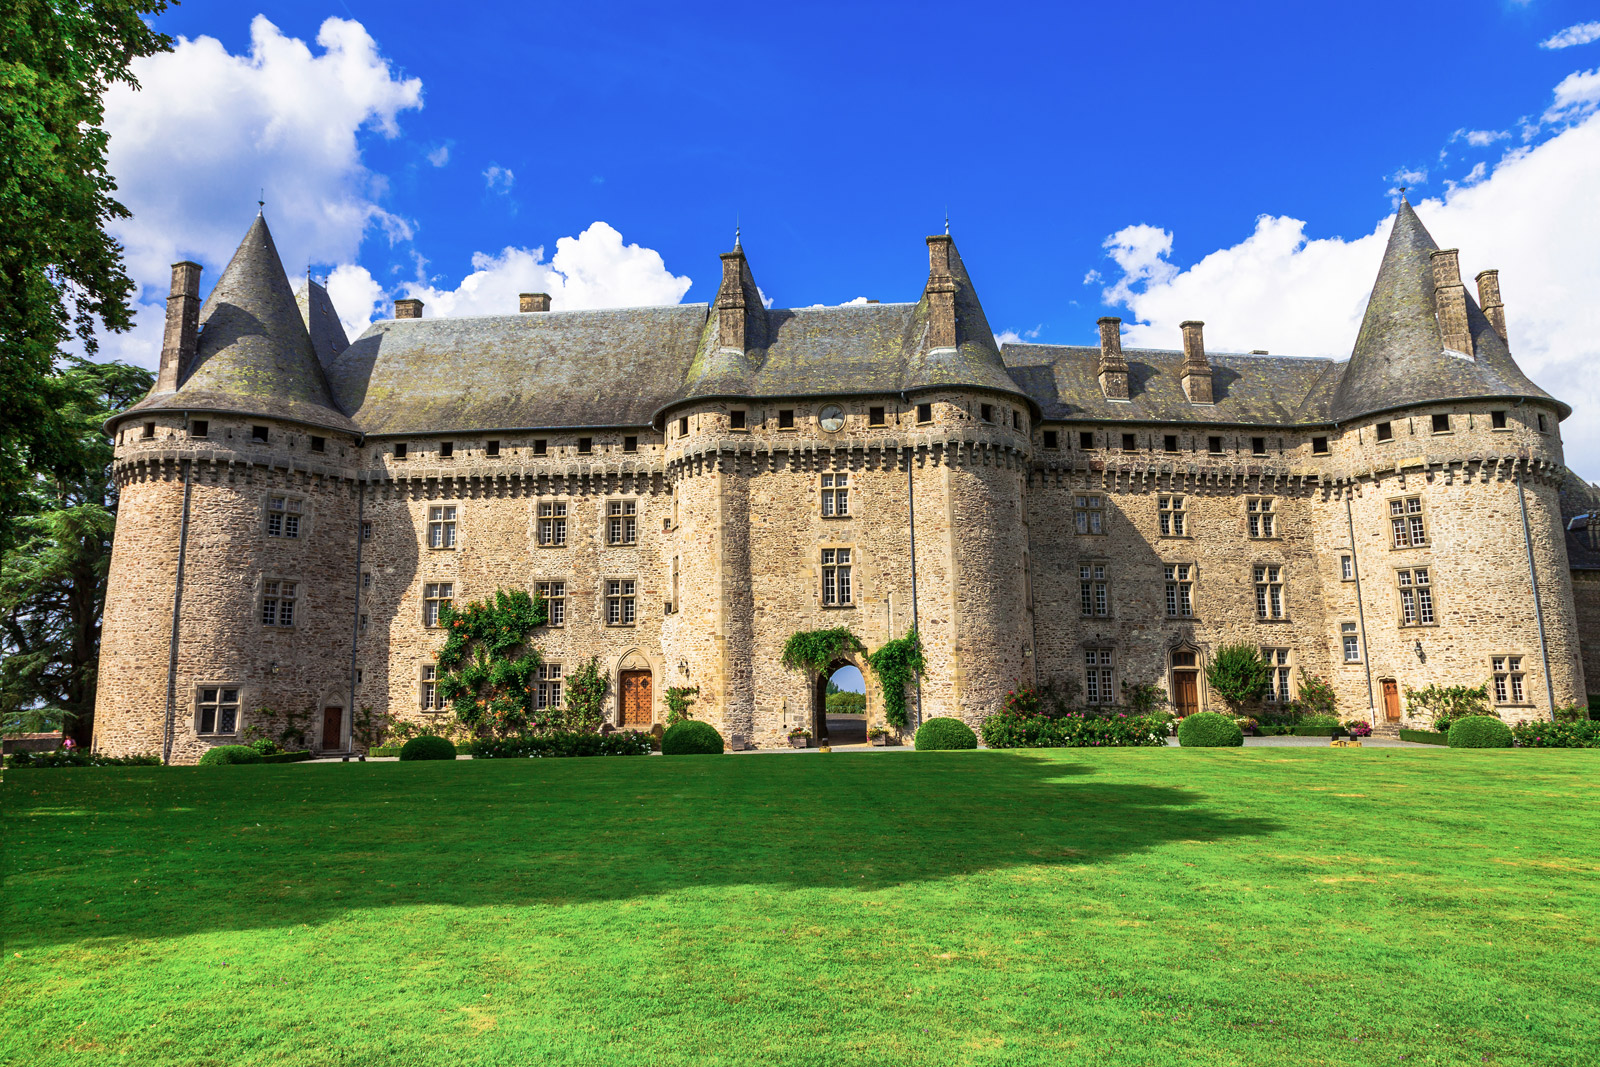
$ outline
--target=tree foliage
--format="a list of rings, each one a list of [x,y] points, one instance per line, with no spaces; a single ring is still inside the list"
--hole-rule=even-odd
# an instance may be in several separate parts
[[[1213,656],[1206,670],[1207,681],[1213,691],[1224,700],[1236,715],[1244,705],[1260,699],[1266,692],[1269,684],[1268,669],[1256,648],[1247,644],[1222,645]]]
[[[563,725],[569,730],[590,731],[597,729],[601,723],[603,712],[603,704],[608,688],[607,676],[601,671],[597,656],[592,656],[569,675],[566,681],[565,712]]]

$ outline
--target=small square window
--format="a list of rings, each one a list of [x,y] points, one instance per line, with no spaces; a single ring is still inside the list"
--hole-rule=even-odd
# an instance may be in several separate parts
[[[326,441],[324,437],[314,435],[310,437],[310,448],[313,453],[322,453],[326,452]]]
[[[209,425],[208,420],[193,420],[190,424],[190,429],[189,431],[191,438],[202,439],[208,436]]]
[[[1263,456],[1267,454],[1266,441],[1265,437],[1251,437],[1252,454],[1256,456]]]
[[[1171,453],[1179,452],[1179,440],[1177,435],[1169,434],[1164,436],[1164,451]]]
[[[258,442],[266,443],[269,439],[269,428],[266,426],[256,425],[252,427],[252,440]],[[147,436],[153,435],[153,424],[147,424]]]
[[[1491,412],[1491,421],[1492,429],[1499,430],[1503,430],[1507,428],[1506,412],[1503,410],[1496,410]]]
[[[1314,437],[1312,440],[1313,454],[1322,455],[1328,454],[1329,450],[1327,437]]]
[[[373,534],[373,523],[369,520],[365,520],[361,522],[361,539],[364,541],[371,541]]]
[[[546,455],[548,450],[548,444],[546,439],[534,439],[532,446],[532,451],[534,455],[541,456]]]
[[[500,453],[500,441],[496,440],[488,440],[485,445],[485,456],[491,458],[498,457]]]
[[[730,410],[730,427],[733,429],[746,429],[746,411],[742,409]]]
[[[1059,441],[1058,432],[1053,430],[1047,430],[1043,432],[1043,441],[1045,449],[1057,449],[1059,446]]]
[[[1446,433],[1450,432],[1451,427],[1449,414],[1445,413],[1432,414],[1431,420],[1433,433]]]
[[[1091,450],[1095,448],[1094,435],[1091,431],[1079,431],[1079,448],[1083,450]]]
[[[689,419],[686,415],[679,418],[678,436],[687,436],[689,432]]]
[[[626,453],[636,453],[638,450],[638,436],[629,435],[624,437],[624,446],[623,451]]]
[[[1393,439],[1392,425],[1389,421],[1376,424],[1376,432],[1377,440],[1381,442],[1385,441],[1389,441]]]
[[[141,435],[142,439],[153,439],[155,435],[155,427],[157,425],[153,422],[148,422],[143,425]],[[262,437],[260,439],[264,440],[266,438]],[[257,428],[263,430],[266,428]]]
[[[886,425],[886,412],[884,407],[880,406],[874,406],[869,408],[869,426],[882,426]]]
[[[917,420],[919,424],[932,422],[932,408],[931,403],[919,403],[917,406]]]
[[[362,573],[361,584],[363,589],[370,589],[372,582],[372,574],[369,570]]]
[[[1122,451],[1135,451],[1137,447],[1135,434],[1131,433],[1122,433]]]
[[[403,460],[407,459],[408,453],[408,445],[403,442],[394,444],[393,455],[396,460]]]
[[[793,429],[795,425],[793,409],[780,409],[778,413],[778,423],[779,429]]]
[[[1223,439],[1219,436],[1210,436],[1208,439],[1208,451],[1210,454],[1217,455],[1223,454]]]
[[[593,449],[593,439],[589,437],[579,437],[577,445],[577,450],[579,454],[584,455],[591,454]]]
[[[439,454],[440,458],[453,458],[453,442],[441,442],[439,446]]]
[[[980,417],[982,421],[989,422],[993,422],[993,407],[989,404],[980,404]]]

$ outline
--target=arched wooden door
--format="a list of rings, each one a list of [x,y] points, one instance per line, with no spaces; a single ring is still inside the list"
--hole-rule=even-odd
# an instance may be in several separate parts
[[[619,686],[622,710],[622,727],[648,731],[653,723],[653,693],[651,672],[647,670],[623,670],[619,676]]]

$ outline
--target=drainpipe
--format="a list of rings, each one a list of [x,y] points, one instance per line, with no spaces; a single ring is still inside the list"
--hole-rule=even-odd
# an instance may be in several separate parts
[[[1359,562],[1353,527],[1353,516],[1349,488],[1345,493],[1347,512],[1347,524],[1351,547],[1352,570],[1357,598],[1358,622],[1369,693],[1369,711],[1373,716],[1375,728],[1378,711],[1374,694],[1371,661],[1371,650],[1368,644],[1364,621],[1364,608],[1359,571]]]
[[[918,629],[916,564],[915,547],[914,487],[913,474],[914,450],[909,444],[906,449],[907,465],[908,511],[910,542],[911,585],[912,591],[911,602],[913,618],[913,632],[917,632],[920,645],[920,633]],[[920,672],[914,674],[916,697],[916,715],[918,728],[922,723]],[[903,391],[902,398],[903,405],[909,406],[908,396]]]
[[[357,542],[355,558],[355,608],[352,626],[349,680],[348,723],[353,735],[354,720],[356,713],[355,699],[357,650],[359,633],[362,586],[362,565],[364,505],[365,483],[358,481],[358,520],[355,533]]]
[[[1546,634],[1537,582],[1534,556],[1532,550],[1531,533],[1522,480],[1522,466],[1517,466],[1516,471],[1516,482],[1532,591],[1540,644],[1551,721],[1555,722],[1555,703]]]
[[[169,645],[169,662],[162,758],[164,764],[170,764],[175,728],[176,678],[178,659],[178,647],[188,528],[190,516],[192,485],[190,461],[181,459],[179,469],[184,491],[180,530],[179,553],[177,563]],[[189,418],[185,413],[185,430]]]

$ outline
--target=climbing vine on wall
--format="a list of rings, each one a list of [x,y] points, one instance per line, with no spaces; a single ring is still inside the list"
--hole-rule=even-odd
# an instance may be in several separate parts
[[[829,629],[797,632],[787,640],[782,653],[782,663],[789,670],[805,670],[821,675],[836,660],[847,652],[866,653],[865,645],[847,628],[842,626]]]
[[[567,677],[564,722],[559,724],[568,729],[590,731],[598,728],[602,719],[604,699],[608,688],[607,678],[600,668],[597,656],[592,656]]]
[[[665,692],[665,702],[668,708],[667,725],[673,725],[692,718],[689,708],[699,691],[698,687],[669,687]]]
[[[504,737],[523,734],[532,726],[533,688],[541,658],[529,639],[532,632],[547,621],[546,602],[521,590],[499,590],[490,598],[440,610],[440,623],[448,635],[436,658],[439,696],[450,701],[457,719],[476,734]]]
[[[868,656],[867,661],[878,677],[883,688],[886,721],[898,729],[905,729],[908,724],[906,697],[907,688],[925,667],[923,652],[917,631],[913,629],[902,638],[890,641]]]

